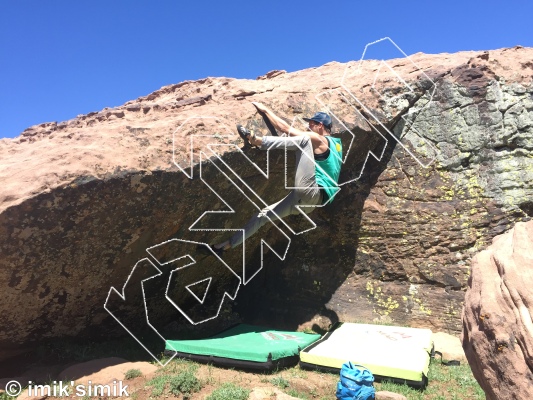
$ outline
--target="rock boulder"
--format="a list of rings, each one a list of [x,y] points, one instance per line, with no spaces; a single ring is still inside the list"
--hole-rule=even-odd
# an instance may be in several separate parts
[[[491,246],[477,255],[472,261],[472,273],[465,299],[462,340],[466,355],[474,375],[487,395],[487,399],[495,400],[516,399],[530,399],[533,394],[533,325],[531,316],[533,312],[533,221],[525,223],[519,223],[510,231],[495,238]]]
[[[451,335],[443,332],[435,332],[432,336],[433,341],[435,350],[440,352],[442,355],[442,359],[449,361],[454,360],[458,361],[462,363],[466,362],[466,357],[462,345],[461,341],[458,336]]]
[[[209,78],[170,85],[121,106],[79,116],[69,121],[44,123],[27,129],[17,138],[0,140],[0,252],[0,359],[31,349],[47,340],[93,340],[127,335],[127,331],[152,341],[143,344],[154,354],[161,354],[164,337],[179,338],[205,336],[241,320],[292,329],[319,321],[384,321],[457,333],[461,328],[460,317],[472,256],[499,234],[533,215],[533,88],[531,84],[533,49],[519,48],[437,55],[416,54],[410,57],[386,61],[393,73],[378,60],[329,64],[293,73],[273,72],[255,80]],[[210,243],[227,238],[227,229],[239,229],[257,208],[285,197],[285,154],[244,148],[234,129],[236,122],[269,134],[250,102],[260,100],[296,126],[305,127],[301,118],[323,109],[334,114],[334,133],[342,139],[346,155],[341,176],[342,187],[333,204],[312,212],[310,221],[301,216],[290,216],[284,224],[258,234],[243,247],[226,253],[223,261],[196,256],[196,243]],[[292,182],[293,158],[287,158],[288,183]],[[214,294],[201,303],[206,287]]]

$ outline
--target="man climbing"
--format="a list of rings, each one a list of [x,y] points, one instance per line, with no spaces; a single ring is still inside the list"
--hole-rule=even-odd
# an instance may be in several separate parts
[[[278,149],[284,149],[296,151],[296,168],[294,189],[282,200],[265,208],[258,214],[253,216],[244,227],[244,239],[248,238],[258,231],[264,224],[271,220],[281,219],[291,214],[299,214],[297,206],[312,206],[301,208],[306,214],[310,213],[316,206],[330,203],[335,195],[339,191],[338,182],[342,161],[342,144],[340,139],[331,137],[332,118],[324,112],[318,112],[310,118],[303,118],[308,124],[310,131],[302,131],[291,127],[271,110],[262,104],[254,102],[253,104],[262,115],[267,118],[277,131],[288,134],[288,137],[271,136],[257,137],[242,126],[237,124],[237,130],[240,136],[251,145],[263,150]],[[243,234],[239,231],[228,240],[211,246],[212,250],[220,257],[226,249],[234,248],[243,242]],[[203,246],[198,246],[198,250],[207,253],[208,249]]]

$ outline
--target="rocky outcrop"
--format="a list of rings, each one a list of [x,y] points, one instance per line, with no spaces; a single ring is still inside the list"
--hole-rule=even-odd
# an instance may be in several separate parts
[[[525,223],[519,223],[510,231],[495,238],[491,246],[477,255],[472,261],[472,275],[466,295],[463,316],[463,346],[474,375],[487,395],[487,399],[529,399],[533,393],[533,325],[531,315],[533,309],[533,221]]]
[[[0,140],[2,191],[0,195],[0,282],[3,299],[0,303],[0,357],[7,357],[51,338],[119,336],[147,325],[146,306],[150,324],[161,331],[206,334],[241,319],[292,328],[314,325],[325,327],[334,320],[391,321],[401,324],[458,332],[461,328],[460,312],[469,275],[471,257],[516,222],[530,219],[533,209],[533,124],[532,49],[519,48],[437,55],[416,54],[409,59],[388,60],[389,70],[374,60],[327,65],[293,73],[274,71],[254,80],[211,78],[168,86],[120,107],[94,112],[60,123],[47,123],[29,128],[17,138]],[[300,118],[326,106],[335,114],[335,133],[341,137],[347,154],[341,175],[342,189],[333,204],[309,214],[317,228],[300,235],[314,226],[302,217],[289,217],[285,226],[262,233],[246,244],[246,268],[242,271],[243,249],[235,249],[223,257],[232,272],[214,258],[196,259],[195,268],[182,268],[191,260],[175,255],[194,254],[195,242],[208,243],[228,237],[222,229],[238,229],[260,203],[250,190],[261,195],[266,204],[279,200],[288,192],[282,183],[285,170],[283,152],[270,154],[252,149],[237,150],[241,143],[233,128],[238,121],[264,133],[268,133],[249,101],[261,101],[302,127]],[[221,309],[215,300],[197,304],[210,275],[217,284],[209,285],[216,299],[228,293]],[[184,287],[184,282],[204,282],[197,293]],[[168,299],[188,310],[188,318],[178,311]],[[161,352],[161,337],[154,334],[155,347]],[[238,212],[205,214],[207,210],[226,211],[230,208]],[[228,166],[246,182],[246,186],[228,171]],[[263,238],[272,249],[260,246]]]

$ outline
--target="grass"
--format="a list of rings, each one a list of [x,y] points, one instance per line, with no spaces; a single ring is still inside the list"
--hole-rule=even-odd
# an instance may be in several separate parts
[[[188,369],[183,371],[177,375],[172,377],[169,382],[169,392],[175,395],[184,394],[188,394],[192,393],[197,392],[202,388],[201,382],[196,378],[194,369]]]
[[[221,369],[211,365],[203,366],[204,370],[203,378],[199,379],[195,376],[196,370],[202,366],[191,361],[175,359],[159,371],[157,376],[150,380],[146,385],[151,387],[151,398],[174,396],[188,398],[188,396],[199,391],[206,385],[216,387],[206,399],[211,400],[234,400],[247,399],[252,388],[260,383],[272,385],[279,388],[288,395],[301,399],[314,400],[320,400],[334,397],[339,374],[302,370],[298,366],[268,375],[256,374]],[[425,390],[418,390],[411,387],[390,382],[375,382],[376,391],[389,391],[403,395],[409,400],[457,400],[461,399],[482,400],[486,399],[484,393],[476,382],[468,365],[454,366],[447,367],[436,361],[432,361],[429,367],[429,384]],[[229,378],[228,372],[239,374]],[[232,380],[232,383],[224,382],[225,379]],[[314,384],[307,384],[311,380]],[[256,383],[251,383],[254,378]]]
[[[284,378],[281,376],[277,377],[275,377],[270,380],[270,383],[282,389],[285,389],[289,387],[290,386],[289,381],[288,381]]]
[[[186,360],[174,358],[165,367],[161,367],[153,378],[145,383],[145,391],[129,393],[144,400],[145,394],[152,398],[163,397],[196,398],[204,398],[204,393],[213,390],[207,399],[216,400],[247,398],[251,388],[258,386],[276,387],[290,395],[301,399],[318,400],[334,397],[339,374],[333,374],[315,371],[302,370],[298,366],[266,374],[255,374],[226,370],[209,365],[205,366]],[[447,367],[433,360],[429,367],[429,385],[425,390],[421,391],[409,387],[388,382],[375,383],[376,391],[385,390],[401,394],[409,400],[437,400],[444,399],[448,400],[461,399],[484,400],[485,396],[473,376],[468,364]],[[49,343],[40,348],[43,354],[54,356],[54,360],[83,361],[102,357],[117,356],[132,360],[144,359],[153,362],[143,351],[138,351],[139,344],[126,340],[103,343],[65,343],[61,346]],[[132,379],[140,376],[140,371],[132,369],[126,372],[126,379]],[[4,393],[0,395],[0,400],[13,400]],[[204,374],[197,373],[199,368],[203,368]],[[230,380],[234,383],[224,383]]]
[[[475,379],[468,364],[463,364],[459,366],[451,366],[447,367],[436,361],[432,361],[429,367],[429,383],[425,390],[419,390],[408,386],[390,382],[377,382],[374,384],[376,391],[388,391],[400,394],[404,396],[409,400],[420,400],[424,399],[439,400],[462,400],[466,399],[477,400],[485,400],[485,394]],[[302,399],[318,399],[329,398],[324,393],[320,394],[318,390],[310,388],[304,391],[301,387],[293,387],[292,382],[293,379],[304,379],[309,375],[317,374],[323,376],[325,380],[336,382],[328,385],[327,390],[334,397],[337,375],[328,373],[312,371],[303,371],[298,367],[284,371],[286,378],[280,375],[270,379],[262,379],[261,382],[270,383],[280,388],[287,394],[294,397]]]
[[[286,393],[290,396],[295,397],[300,399],[309,400],[310,398],[310,396],[309,396],[305,393],[296,389],[291,388],[286,391]]]
[[[125,379],[128,380],[136,378],[142,376],[142,372],[138,369],[131,369],[125,372]]]
[[[233,383],[224,383],[221,387],[214,390],[205,400],[247,400],[249,395],[251,391],[242,387],[238,386]]]
[[[423,391],[417,390],[410,387],[389,382],[375,383],[376,391],[381,390],[395,392],[403,395],[409,400],[420,400],[424,399],[441,400],[461,400],[465,399],[480,400],[485,400],[485,394],[473,376],[470,368],[467,363],[459,366],[445,366],[433,360],[430,365],[428,374],[429,382],[427,388]]]
[[[178,397],[180,394],[189,395],[199,391],[203,386],[203,384],[195,375],[198,366],[194,365],[191,363],[169,363],[166,367],[161,370],[159,375],[147,382],[146,385],[153,387],[151,394],[154,397],[158,397],[164,394],[172,394]]]
[[[307,371],[300,368],[300,367],[296,367],[289,370],[288,369],[288,373],[291,378],[299,378],[306,379],[307,377]]]
[[[152,392],[151,391],[152,396],[157,397],[161,396],[165,391],[167,385],[169,381],[169,376],[165,375],[160,375],[153,378],[145,384],[149,386],[153,387]]]

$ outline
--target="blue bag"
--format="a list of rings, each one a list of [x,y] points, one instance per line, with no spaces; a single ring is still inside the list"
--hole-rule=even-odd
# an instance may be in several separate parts
[[[375,399],[375,389],[373,385],[374,377],[371,371],[360,365],[355,365],[350,362],[343,363],[340,373],[340,380],[337,385],[336,396],[338,400],[364,400]]]

